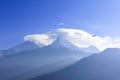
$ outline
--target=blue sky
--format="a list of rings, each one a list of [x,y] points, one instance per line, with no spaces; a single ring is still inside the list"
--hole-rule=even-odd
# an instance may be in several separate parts
[[[29,34],[44,33],[50,30],[51,29],[55,29],[63,27],[67,28],[71,28],[80,29],[87,31],[87,32],[96,34],[100,36],[106,36],[106,35],[114,37],[120,37],[120,0],[0,0],[0,49],[5,49],[23,42],[23,38],[24,36]],[[60,23],[65,23],[61,25],[57,25]]]

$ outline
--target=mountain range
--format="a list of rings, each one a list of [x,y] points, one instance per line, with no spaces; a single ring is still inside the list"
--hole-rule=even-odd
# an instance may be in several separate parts
[[[71,43],[65,40],[64,41],[60,38],[58,37],[53,43],[47,46],[40,44],[42,45],[38,45],[33,42],[27,42],[29,41],[23,42],[23,43],[11,48],[7,50],[3,50],[1,51],[0,66],[0,80],[23,80],[35,77],[36,76],[57,71],[67,67],[73,64],[79,60],[85,57],[89,56],[94,53],[89,52],[85,52],[85,49],[79,48],[75,46]],[[97,48],[93,47],[95,51]],[[88,49],[87,47],[86,50]],[[91,47],[90,49],[92,49]]]
[[[0,50],[0,57],[7,56],[5,55],[15,54],[21,52],[32,50],[39,49],[43,47],[45,47],[45,45],[41,44],[37,44],[31,41],[26,41],[18,45],[13,47],[6,50]],[[72,50],[76,51],[80,51],[91,54],[94,53],[99,53],[99,51],[96,47],[92,46],[90,46],[87,48],[81,48],[83,47],[79,48],[67,40],[63,39],[63,38],[58,36],[54,42],[51,44],[47,46],[51,46],[58,47],[56,46],[61,47],[59,46],[64,47],[65,47]]]
[[[67,40],[60,38],[62,37],[57,37],[55,41],[51,44],[46,46],[46,45],[41,44],[37,44],[33,42],[29,41],[26,41],[14,47],[10,48],[7,50],[1,50],[0,53],[0,80],[30,80],[67,80],[105,80],[120,80],[120,77],[117,75],[120,73],[119,71],[120,63],[119,65],[120,53],[120,49],[114,48],[113,50],[112,48],[104,50],[103,52],[99,52],[99,50],[94,46],[92,46],[92,45],[87,48],[79,48]]]

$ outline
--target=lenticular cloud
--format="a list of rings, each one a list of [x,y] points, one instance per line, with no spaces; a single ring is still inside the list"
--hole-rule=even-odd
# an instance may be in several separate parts
[[[26,41],[30,41],[33,42],[37,44],[41,44],[46,45],[46,46],[51,44],[51,43],[55,40],[51,38],[51,34],[35,34],[31,35],[28,35],[24,37],[25,42]]]
[[[101,51],[102,51],[107,48],[120,48],[120,38],[113,38],[109,36],[102,37],[96,36],[94,36],[91,34],[82,30],[74,29],[58,28],[60,29],[58,29],[51,31],[48,32],[44,34],[31,34],[24,37],[24,40],[27,41],[31,41],[37,44],[42,44],[46,46],[51,44],[57,37],[58,36],[59,36],[63,39],[67,40],[73,44],[74,45],[80,48],[86,48],[90,46],[94,46],[100,50]]]

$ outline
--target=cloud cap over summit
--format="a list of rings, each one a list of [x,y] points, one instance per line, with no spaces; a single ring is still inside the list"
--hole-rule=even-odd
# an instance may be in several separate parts
[[[101,51],[102,51],[107,48],[120,48],[120,38],[113,38],[109,36],[101,37],[97,35],[93,37],[93,34],[91,34],[85,31],[77,29],[60,28],[50,31],[46,32],[48,33],[40,34],[34,34],[26,35],[24,38],[25,41],[31,41],[37,44],[42,44],[46,46],[51,44],[58,36],[62,38],[60,39],[67,40],[73,44],[74,45],[80,48],[87,48],[91,46],[95,46],[97,48]]]

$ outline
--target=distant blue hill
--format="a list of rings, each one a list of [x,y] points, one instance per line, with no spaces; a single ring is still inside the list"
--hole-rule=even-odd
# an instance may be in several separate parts
[[[41,76],[36,77],[32,79],[28,79],[31,80],[120,80],[120,75],[119,77],[120,71],[120,49],[114,49],[110,48],[112,49],[107,49],[99,54],[95,54],[91,56],[87,57],[72,65],[62,70],[52,73]]]

